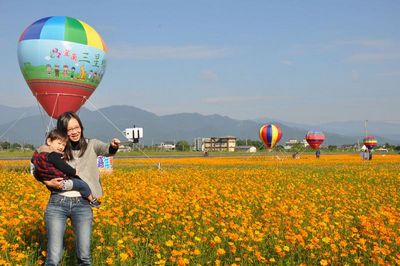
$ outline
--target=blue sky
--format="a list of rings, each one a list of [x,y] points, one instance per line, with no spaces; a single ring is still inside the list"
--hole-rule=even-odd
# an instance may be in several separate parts
[[[99,32],[109,48],[107,67],[104,78],[90,100],[97,108],[122,104],[131,105],[160,115],[185,112],[196,112],[207,115],[216,113],[238,119],[253,119],[263,117],[301,123],[317,123],[335,121],[362,120],[390,121],[400,123],[400,16],[400,1],[351,1],[347,0],[339,1],[228,1],[224,0],[212,1],[154,1],[150,0],[114,1],[34,1],[0,0],[0,94],[0,104],[15,107],[36,105],[36,101],[25,82],[20,72],[17,59],[17,39],[27,26],[40,18],[55,15],[66,15],[85,21]],[[91,110],[93,105],[85,104]]]

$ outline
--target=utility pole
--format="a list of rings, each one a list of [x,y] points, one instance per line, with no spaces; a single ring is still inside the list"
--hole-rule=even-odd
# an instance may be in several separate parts
[[[365,126],[364,124],[365,128],[365,136],[369,136],[368,135],[367,132],[368,134],[367,130],[367,126],[368,120],[365,120]]]

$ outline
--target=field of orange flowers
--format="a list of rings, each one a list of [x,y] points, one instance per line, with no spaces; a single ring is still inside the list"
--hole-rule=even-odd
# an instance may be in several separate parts
[[[105,194],[101,208],[94,210],[95,218],[92,243],[93,265],[355,265],[400,265],[400,155],[375,155],[372,161],[362,161],[358,155],[327,155],[318,160],[311,156],[303,156],[297,160],[287,157],[257,156],[248,157],[157,159],[114,159],[114,172],[102,174],[102,182]],[[43,215],[49,192],[30,175],[28,161],[0,161],[0,265],[39,265],[44,263],[46,242]],[[75,265],[73,234],[70,225],[67,229],[63,265]],[[161,170],[156,167],[160,162]]]

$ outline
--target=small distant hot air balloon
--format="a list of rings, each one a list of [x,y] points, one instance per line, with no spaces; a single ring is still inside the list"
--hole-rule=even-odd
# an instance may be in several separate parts
[[[377,146],[377,138],[376,140],[375,136],[369,135],[370,136],[365,136],[364,140],[363,138],[363,143],[368,149],[369,150],[370,150],[376,146]]]
[[[259,131],[259,136],[266,148],[274,148],[280,140],[282,136],[282,133],[279,127],[273,124],[266,124],[261,127]]]
[[[106,64],[106,53],[107,49],[100,35],[90,26],[81,20],[64,16],[54,16],[41,19],[28,26],[20,36],[18,46],[18,58],[21,71],[26,81],[32,92],[44,109],[51,117],[56,118],[66,111],[77,111],[85,102],[95,90],[104,75]]]
[[[306,140],[310,147],[315,150],[319,148],[320,145],[324,142],[325,138],[324,134],[322,132],[318,131],[308,131],[308,132],[305,137]]]

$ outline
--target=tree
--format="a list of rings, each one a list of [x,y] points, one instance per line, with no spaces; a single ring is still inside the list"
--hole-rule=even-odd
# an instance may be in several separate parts
[[[278,145],[275,147],[275,151],[284,151],[285,150],[283,145]]]
[[[9,149],[11,145],[9,142],[5,141],[6,142],[1,142],[0,145],[2,149]]]
[[[175,146],[176,150],[181,151],[188,151],[190,150],[190,146],[188,142],[184,140],[181,140],[177,142]]]
[[[301,143],[296,143],[294,144],[293,144],[290,150],[292,152],[300,152],[305,150],[305,148],[303,144]]]
[[[337,150],[337,146],[335,145],[329,145],[328,148],[329,151],[336,151]]]
[[[18,143],[14,143],[12,144],[11,145],[11,149],[20,149],[21,147],[22,146]]]

